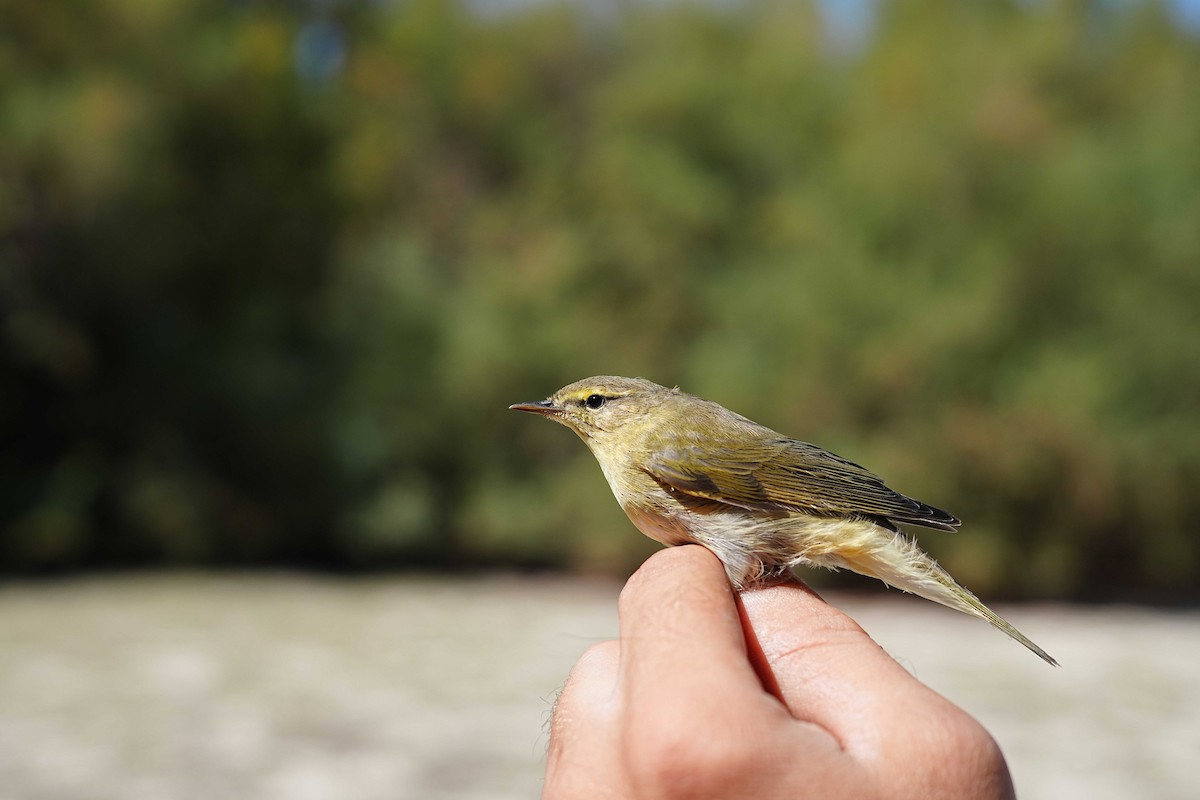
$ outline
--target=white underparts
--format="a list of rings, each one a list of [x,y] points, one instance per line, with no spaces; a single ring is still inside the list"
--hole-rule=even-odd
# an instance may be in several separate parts
[[[664,544],[702,543],[723,562],[731,584],[742,590],[765,576],[803,565],[850,570],[987,621],[1038,654],[1051,665],[1056,661],[961,586],[908,536],[865,519],[818,517],[799,513],[780,518],[765,517],[740,510],[657,514],[650,510],[639,511],[626,508],[630,518],[643,533]]]

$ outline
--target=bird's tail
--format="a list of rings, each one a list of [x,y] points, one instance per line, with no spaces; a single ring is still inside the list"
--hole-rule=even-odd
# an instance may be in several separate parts
[[[960,585],[914,542],[902,533],[894,532],[865,521],[856,521],[859,535],[850,544],[844,539],[827,553],[809,553],[805,560],[829,567],[844,567],[863,575],[878,578],[889,585],[985,620],[1053,666],[1059,666],[1057,661],[1013,626],[988,608],[972,593]]]

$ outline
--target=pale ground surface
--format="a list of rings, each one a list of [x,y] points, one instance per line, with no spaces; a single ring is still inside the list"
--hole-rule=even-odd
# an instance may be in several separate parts
[[[219,798],[322,800],[535,798],[539,792],[550,704],[572,663],[588,645],[614,635],[617,584],[560,579],[331,579],[284,575],[217,577],[175,575],[0,587],[0,796],[7,800],[183,800]],[[1200,614],[1124,608],[1011,608],[1008,617],[1065,664],[1055,671],[986,625],[881,588],[877,594],[828,597],[853,616],[916,675],[982,720],[1005,750],[1022,799],[1200,798]]]

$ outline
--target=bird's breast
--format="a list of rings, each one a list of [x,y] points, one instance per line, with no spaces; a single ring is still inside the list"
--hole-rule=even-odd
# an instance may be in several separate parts
[[[621,505],[632,522],[643,534],[656,541],[669,546],[687,543],[695,541],[685,519],[665,508],[652,504],[632,502]]]

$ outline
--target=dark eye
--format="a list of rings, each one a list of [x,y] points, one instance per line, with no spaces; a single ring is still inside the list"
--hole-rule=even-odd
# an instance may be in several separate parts
[[[599,409],[605,404],[606,400],[604,396],[597,394],[592,394],[585,399],[584,404],[591,409]]]

